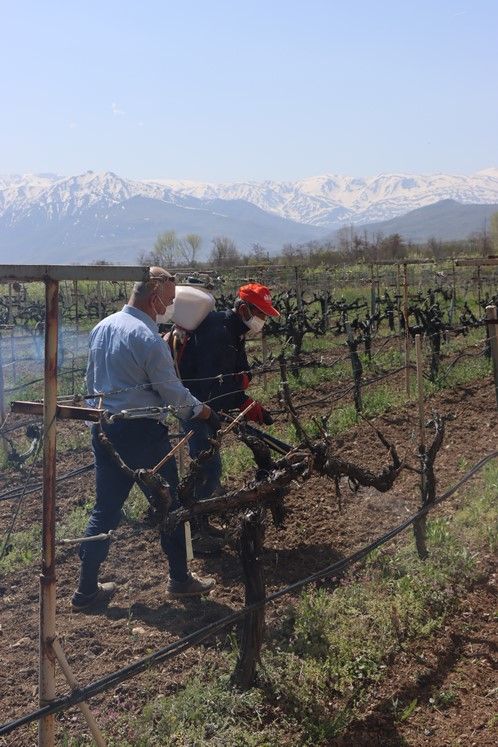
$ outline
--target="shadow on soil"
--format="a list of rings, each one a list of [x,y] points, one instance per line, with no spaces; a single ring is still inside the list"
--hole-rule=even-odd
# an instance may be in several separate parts
[[[415,699],[419,705],[427,703],[433,691],[442,685],[459,660],[462,654],[464,639],[458,635],[451,635],[447,640],[446,646],[439,652],[435,663],[426,667],[426,671],[418,675],[415,683],[402,688],[380,702],[365,720],[353,722],[341,737],[331,743],[331,747],[391,747],[403,747],[409,743],[404,738],[399,732],[400,723],[396,720],[393,710],[393,703],[396,702],[401,712]]]

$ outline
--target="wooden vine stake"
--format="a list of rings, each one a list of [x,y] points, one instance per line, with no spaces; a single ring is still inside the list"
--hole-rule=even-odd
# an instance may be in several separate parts
[[[363,370],[360,358],[357,351],[358,346],[358,342],[356,341],[352,332],[350,323],[346,321],[347,343],[350,352],[350,356],[352,367],[352,371],[354,383],[354,402],[356,414],[362,412],[361,381]]]
[[[405,262],[403,265],[403,313],[405,325],[405,389],[408,396],[410,395],[410,342],[408,300],[408,278],[407,265]]]
[[[425,423],[424,400],[423,364],[421,334],[415,334],[416,356],[417,386],[419,425],[419,440],[420,452],[425,451]]]
[[[247,511],[244,515],[241,524],[240,547],[240,556],[243,569],[245,586],[245,605],[247,606],[265,599],[265,582],[262,558],[264,538],[264,529],[261,509]],[[259,662],[265,627],[265,607],[262,606],[244,617],[239,653],[236,665],[232,677],[232,683],[244,690],[249,688],[254,684],[257,666]]]
[[[371,316],[374,316],[377,310],[376,303],[376,283],[374,277],[374,267],[372,263],[370,266],[371,295],[370,310]]]
[[[261,333],[261,346],[262,352],[263,374],[262,372],[263,387],[264,391],[267,391],[268,385],[267,374],[264,369],[266,365],[268,358],[268,347],[267,338],[263,329]]]
[[[497,319],[498,315],[496,305],[488,305],[486,308],[487,332],[493,364],[495,391],[498,408],[498,328]]]
[[[415,335],[418,407],[419,421],[419,451],[421,462],[421,485],[422,505],[424,506],[427,501],[427,477],[426,468],[425,422],[424,401],[423,362],[421,340],[420,334]],[[417,551],[420,559],[424,560],[428,557],[428,553],[426,541],[426,514],[415,521],[413,527]]]

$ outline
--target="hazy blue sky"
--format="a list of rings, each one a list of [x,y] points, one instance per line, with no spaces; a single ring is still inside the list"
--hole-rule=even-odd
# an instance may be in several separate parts
[[[292,179],[326,172],[365,176],[396,171],[468,173],[498,164],[498,0],[341,1],[327,0],[217,0],[147,1],[0,0],[0,173],[53,172],[68,175],[90,170],[111,170],[128,177],[192,178],[201,180]]]

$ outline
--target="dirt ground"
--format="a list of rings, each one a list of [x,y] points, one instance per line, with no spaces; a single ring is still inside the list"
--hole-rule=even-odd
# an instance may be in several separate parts
[[[343,737],[333,743],[337,747],[395,747],[406,745],[489,747],[496,744],[496,730],[486,728],[495,715],[498,679],[496,671],[496,594],[495,579],[492,575],[489,581],[480,585],[469,595],[458,617],[449,620],[444,629],[419,645],[419,651],[400,655],[390,670],[390,676],[375,691],[367,716],[359,722],[352,724]],[[394,703],[402,704],[401,710],[416,699],[416,706],[407,721],[398,722],[393,716]],[[457,693],[456,701],[447,706],[433,697],[438,690]]]
[[[119,589],[108,608],[97,614],[73,614],[68,603],[77,581],[78,565],[77,548],[58,547],[57,566],[57,628],[70,663],[81,684],[94,680],[242,606],[244,595],[240,565],[235,550],[228,547],[219,558],[193,560],[193,571],[214,576],[217,584],[209,599],[179,603],[165,598],[167,570],[155,529],[144,526],[121,525],[100,579],[117,581]],[[404,653],[394,665],[389,677],[375,690],[367,718],[351,726],[336,746],[445,745],[492,745],[482,730],[492,717],[497,684],[493,658],[497,647],[492,624],[496,601],[491,571],[487,581],[470,593],[461,616],[449,620],[444,629],[423,644],[419,659]],[[404,519],[419,505],[418,477],[405,470],[390,492],[383,494],[364,488],[353,494],[344,481],[342,510],[337,504],[333,483],[318,476],[293,487],[285,503],[291,511],[284,529],[276,530],[270,523],[266,536],[265,568],[268,593],[301,578],[356,550]],[[37,707],[38,611],[38,562],[0,581],[1,719],[2,723]],[[493,384],[489,379],[438,394],[430,400],[428,409],[455,417],[447,422],[445,440],[436,462],[439,494],[498,443],[498,418]],[[336,440],[339,455],[377,471],[389,461],[386,451],[369,425],[362,422]],[[374,423],[397,448],[401,457],[416,465],[417,415],[415,403],[378,417]],[[93,473],[59,484],[57,512],[58,520],[93,495]],[[143,704],[140,687],[135,679],[93,700],[98,706],[109,702],[117,712],[139,712]],[[169,687],[180,681],[191,664],[202,660],[204,648],[197,647],[161,668]],[[26,495],[16,527],[25,529],[41,519],[40,494]],[[449,688],[458,682],[458,703],[443,710],[429,700],[435,686]],[[59,456],[59,474],[92,461],[88,447]],[[405,704],[416,698],[418,703],[413,715],[405,722],[394,721],[392,700]],[[23,727],[0,744],[35,745],[34,732]],[[12,501],[0,501],[0,530],[3,534],[11,518]],[[5,472],[0,479],[0,493],[21,482],[18,473]],[[59,719],[74,729],[85,729],[75,708]],[[296,396],[296,402],[331,393],[333,385],[324,383],[319,389]],[[267,609],[267,622],[270,627],[290,600],[285,599]],[[453,512],[461,503],[463,490],[436,511]],[[67,428],[85,430],[83,424],[60,425],[62,435]],[[67,693],[67,685],[58,674],[58,693]],[[401,378],[392,386],[402,386]]]

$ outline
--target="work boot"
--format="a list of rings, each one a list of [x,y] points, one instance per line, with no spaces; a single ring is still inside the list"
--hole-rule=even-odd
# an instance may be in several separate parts
[[[176,581],[170,578],[167,587],[167,593],[169,597],[179,598],[199,596],[209,594],[215,585],[215,580],[209,577],[203,578],[198,577],[195,573],[190,573],[185,581],[181,582]]]
[[[85,595],[78,591],[74,592],[71,602],[72,611],[76,612],[89,610],[100,606],[108,602],[116,592],[118,586],[113,582],[109,582],[105,583],[98,583],[97,589],[93,594]]]

